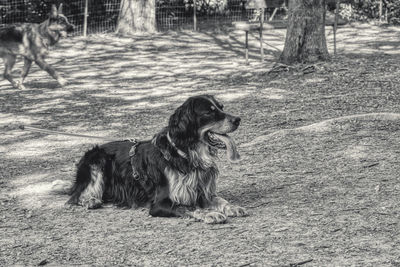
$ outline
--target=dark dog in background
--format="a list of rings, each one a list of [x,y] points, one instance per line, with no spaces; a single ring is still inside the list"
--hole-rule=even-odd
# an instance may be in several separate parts
[[[74,183],[59,180],[53,183],[53,191],[60,193],[67,193],[72,195],[67,203],[85,206],[89,208],[100,208],[103,202],[111,202],[119,206],[132,207],[148,207],[151,216],[174,217],[188,217],[208,223],[224,223],[228,216],[243,216],[247,215],[244,208],[230,204],[222,198],[217,196],[216,187],[218,172],[216,163],[217,151],[221,149],[225,150],[230,161],[235,163],[239,158],[234,141],[227,134],[236,130],[240,123],[240,118],[225,112],[222,105],[211,95],[202,95],[188,98],[170,117],[168,126],[163,129],[150,140],[141,142],[125,141],[112,142],[97,146],[85,153],[77,166],[76,179]]]
[[[15,88],[24,89],[23,82],[29,71],[33,61],[42,69],[48,72],[62,86],[66,84],[66,80],[59,75],[44,59],[48,52],[48,47],[56,44],[61,37],[66,37],[68,32],[72,32],[74,27],[62,13],[62,3],[57,10],[56,6],[52,5],[51,11],[48,19],[40,24],[28,23],[16,24],[0,28],[0,55],[3,59],[5,64],[4,76]],[[21,75],[20,81],[15,81],[11,75],[11,71],[16,61],[18,55],[24,56],[24,64]]]

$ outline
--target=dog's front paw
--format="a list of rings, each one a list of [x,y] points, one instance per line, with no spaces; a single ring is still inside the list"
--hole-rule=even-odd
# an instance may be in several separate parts
[[[203,221],[208,224],[216,224],[225,223],[227,219],[227,218],[224,214],[219,212],[213,211],[208,213],[204,216]]]
[[[82,203],[84,207],[85,205],[87,209],[96,209],[101,207],[102,205],[102,201],[99,199],[93,198],[89,198],[91,199],[86,200]]]
[[[201,210],[197,210],[192,213],[191,214],[191,218],[192,216],[195,220],[204,222],[208,224],[214,224],[225,223],[227,219],[226,215],[220,212],[214,211]]]
[[[247,216],[248,214],[245,208],[243,208],[239,206],[230,205],[226,205],[223,210],[224,214],[230,217],[240,217]]]

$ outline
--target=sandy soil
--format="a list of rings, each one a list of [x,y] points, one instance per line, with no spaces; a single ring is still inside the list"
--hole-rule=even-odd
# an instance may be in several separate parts
[[[239,32],[185,32],[123,38],[107,35],[90,36],[86,39],[79,37],[65,40],[51,52],[49,60],[70,82],[62,89],[46,74],[34,66],[23,91],[13,89],[6,81],[0,81],[0,161],[0,265],[59,265],[225,266],[400,266],[400,206],[400,155],[400,29],[362,24],[339,28],[338,57],[330,62],[312,65],[287,67],[276,65],[274,61],[282,48],[285,34],[284,30],[274,30],[265,34],[266,61],[259,62],[256,34],[251,37],[250,66],[244,64],[243,44],[244,34]],[[189,96],[204,93],[215,94],[225,105],[226,109],[242,117],[242,125],[234,135],[243,159],[241,163],[231,166],[221,153],[218,193],[233,203],[247,207],[251,216],[233,219],[222,225],[208,225],[181,219],[151,218],[145,210],[125,210],[111,206],[89,211],[81,207],[65,208],[66,196],[49,194],[50,183],[57,179],[73,180],[76,161],[98,140],[34,133],[20,130],[16,127],[21,124],[62,131],[121,139],[129,137],[148,138],[165,125],[172,111]],[[332,52],[332,31],[327,27],[329,47]]]

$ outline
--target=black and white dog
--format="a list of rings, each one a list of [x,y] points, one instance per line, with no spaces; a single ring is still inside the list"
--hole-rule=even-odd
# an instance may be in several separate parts
[[[226,149],[229,161],[236,162],[239,158],[234,141],[227,134],[236,130],[240,123],[240,118],[227,113],[223,111],[223,105],[210,95],[202,95],[188,98],[170,117],[168,126],[163,129],[150,140],[137,142],[127,141],[110,142],[87,151],[78,164],[76,178],[74,184],[61,181],[54,182],[53,187],[54,191],[67,193],[72,196],[67,203],[86,206],[91,209],[100,207],[103,202],[111,202],[120,206],[133,207],[148,207],[151,216],[176,217],[189,217],[208,223],[224,223],[228,216],[244,216],[248,214],[244,208],[230,204],[222,198],[217,196],[216,185],[218,170],[215,162],[218,149]]]

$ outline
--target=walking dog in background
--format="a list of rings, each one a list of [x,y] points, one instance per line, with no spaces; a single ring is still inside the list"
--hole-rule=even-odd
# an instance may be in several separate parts
[[[72,195],[67,203],[85,206],[90,209],[101,207],[103,202],[111,202],[117,205],[134,208],[139,207],[148,207],[151,216],[172,217],[188,217],[208,223],[224,223],[228,216],[244,216],[248,214],[244,208],[230,204],[222,198],[217,196],[216,187],[218,172],[216,162],[218,149],[225,150],[230,161],[235,163],[240,158],[233,140],[227,134],[236,130],[240,123],[240,118],[225,112],[221,103],[208,94],[189,98],[179,107],[169,119],[168,126],[163,129],[150,140],[137,142],[128,140],[112,142],[97,146],[86,152],[78,164],[75,183],[58,180],[53,183],[53,191],[60,193],[67,193]]]
[[[61,37],[66,37],[68,32],[72,32],[74,27],[62,13],[62,3],[57,10],[56,6],[52,5],[50,14],[48,19],[40,24],[28,23],[16,24],[0,28],[0,57],[2,57],[5,65],[4,76],[15,88],[24,89],[23,82],[29,71],[33,61],[42,69],[48,72],[62,86],[66,84],[66,80],[59,75],[44,59],[48,51],[48,47],[56,44]],[[24,64],[21,75],[20,81],[15,81],[10,74],[18,55],[24,56]]]

